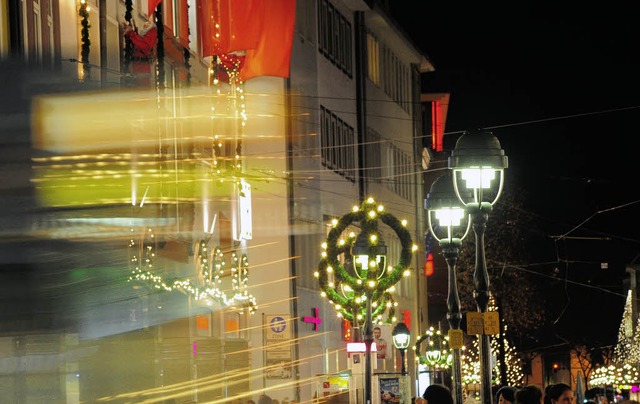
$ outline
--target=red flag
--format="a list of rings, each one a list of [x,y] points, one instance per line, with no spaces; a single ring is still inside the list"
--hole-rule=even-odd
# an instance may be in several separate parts
[[[214,64],[214,77],[221,81],[229,83],[230,77],[231,72],[238,72],[241,68],[243,64],[245,59],[244,55],[239,55],[235,53],[230,53],[224,54],[218,56],[217,64]]]
[[[441,152],[443,151],[443,141],[444,131],[443,114],[441,101],[437,100],[432,102],[432,148],[434,151]]]
[[[351,337],[352,324],[349,320],[343,319],[342,322],[342,329],[343,333],[342,339],[345,341],[350,342],[352,338]]]
[[[185,47],[189,47],[189,33],[188,14],[188,10],[189,6],[187,0],[180,0],[179,6],[179,10],[177,10],[178,15],[178,19],[180,22],[179,30],[177,30],[179,33],[180,44]]]
[[[289,77],[291,52],[295,21],[295,0],[266,0],[261,18],[264,21],[257,46],[253,48],[247,48],[245,62],[240,72],[240,80],[244,81],[257,76],[266,76]]]
[[[154,14],[155,10],[162,0],[148,0],[148,16],[150,17]]]
[[[403,320],[404,324],[406,325],[409,330],[411,330],[411,311],[409,310],[402,310]]]
[[[434,274],[434,259],[432,253],[427,254],[427,259],[425,263],[424,270],[424,275],[428,277]]]
[[[198,31],[200,35],[201,53],[203,57],[215,55],[220,55],[236,51],[243,51],[256,47],[262,30],[265,4],[263,0],[198,0],[197,5],[197,13]]]

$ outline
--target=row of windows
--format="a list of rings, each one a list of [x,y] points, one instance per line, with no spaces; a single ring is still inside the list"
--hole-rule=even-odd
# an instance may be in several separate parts
[[[408,200],[413,200],[411,183],[413,178],[413,173],[411,159],[409,155],[395,145],[390,143],[386,143],[385,151],[385,174],[387,187],[398,195]]]
[[[353,54],[352,45],[352,28],[350,22],[327,0],[318,0],[318,31],[319,51],[333,63],[337,67],[351,77],[353,68],[352,65]]]
[[[379,87],[404,110],[410,113],[411,104],[410,91],[411,76],[408,68],[388,46],[382,42],[372,33],[368,31],[367,36],[368,72],[368,76],[371,81]]]
[[[383,142],[379,134],[374,130],[370,128],[367,128],[364,149],[364,160],[366,165],[365,174],[371,183],[382,183],[382,167],[381,142]]]
[[[405,111],[411,112],[411,76],[409,68],[400,59],[385,43],[381,41],[371,32],[367,32],[368,74],[370,80],[379,87]],[[352,28],[350,22],[327,0],[318,0],[318,31],[319,51],[335,65],[352,78],[352,60],[353,56],[352,43]]]
[[[355,158],[356,154],[355,147],[355,135],[353,127],[344,122],[335,114],[323,106],[321,106],[321,156],[323,165],[350,180],[355,182],[355,173],[356,167]]]
[[[364,160],[367,165],[365,172],[370,182],[383,183],[392,191],[398,195],[408,200],[412,200],[412,189],[411,185],[413,177],[412,160],[408,154],[390,142],[382,139],[379,133],[369,127],[366,134],[365,147],[365,156]]]
[[[41,65],[49,66],[53,66],[55,62],[55,52],[53,10],[53,4],[52,0],[43,1],[33,0],[32,2],[22,1],[18,3],[20,8],[15,10],[21,14],[21,25],[19,34],[21,39],[22,53],[27,60],[31,60]],[[0,39],[7,38],[6,33],[0,33]],[[1,43],[0,50],[3,50]]]

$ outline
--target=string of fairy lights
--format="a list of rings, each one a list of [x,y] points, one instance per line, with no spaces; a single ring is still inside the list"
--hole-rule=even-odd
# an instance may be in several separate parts
[[[144,283],[155,289],[159,289],[167,292],[178,291],[191,295],[195,300],[201,300],[212,299],[225,306],[232,306],[239,305],[247,308],[252,315],[257,309],[256,299],[248,290],[249,267],[247,254],[238,255],[235,251],[231,251],[231,263],[228,269],[222,250],[217,246],[211,253],[207,242],[203,240],[199,242],[197,263],[198,271],[198,283],[188,278],[167,279],[153,269],[156,255],[156,238],[152,229],[148,228],[140,237],[136,237],[136,229],[131,229],[131,236],[128,244],[130,272],[129,281]],[[230,276],[232,285],[230,293],[220,288],[224,276]]]
[[[212,299],[225,306],[242,305],[248,308],[249,313],[253,314],[257,308],[256,298],[248,291],[249,270],[248,255],[230,251],[231,265],[227,268],[227,261],[220,246],[210,249],[208,241],[199,240],[197,257],[197,283],[187,279],[166,279],[155,271],[153,267],[155,255],[156,241],[152,229],[148,229],[138,240],[133,235],[129,242],[131,273],[129,280],[147,282],[154,288],[169,292],[176,290],[192,295],[196,300]],[[229,82],[228,97],[223,98],[232,105],[225,105],[224,109],[233,111],[236,124],[235,133],[235,154],[232,160],[227,158],[227,164],[221,164],[224,146],[224,142],[217,132],[218,126],[215,121],[217,105],[211,105],[212,135],[211,153],[212,157],[211,174],[222,181],[226,178],[231,178],[240,184],[243,167],[241,141],[247,119],[243,82],[238,79],[241,62],[239,58],[214,55],[209,72],[209,82],[217,95],[221,95],[223,82]],[[231,289],[229,293],[222,289],[222,279],[229,276],[231,280]],[[221,75],[226,75],[229,80],[221,80]],[[214,97],[216,101],[221,97]],[[135,229],[130,230],[135,234]]]

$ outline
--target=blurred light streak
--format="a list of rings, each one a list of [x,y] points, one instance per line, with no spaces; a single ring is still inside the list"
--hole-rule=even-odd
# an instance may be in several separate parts
[[[211,104],[232,102],[232,96],[212,94],[209,87],[194,87],[183,90],[185,95],[181,95],[180,109],[175,112],[175,116],[170,116],[168,111],[158,110],[156,91],[104,91],[98,92],[40,96],[35,98],[33,104],[33,118],[34,146],[38,149],[61,154],[92,153],[120,148],[127,150],[133,145],[140,147],[157,145],[159,129],[168,121],[181,121],[190,128],[186,134],[201,133],[211,133],[212,126]],[[252,112],[244,130],[244,138],[280,138],[284,137],[283,122],[285,115],[284,105],[280,102],[282,94],[271,85],[272,94],[264,93],[246,93],[246,102]],[[235,123],[236,118],[233,113],[214,114],[215,121]],[[191,140],[190,134],[181,140]],[[161,99],[161,104],[172,99]]]
[[[236,370],[227,371],[224,375],[213,375],[193,380],[162,387],[99,398],[96,402],[107,402],[116,401],[120,402],[124,399],[134,399],[138,403],[157,403],[167,399],[183,399],[192,396],[194,390],[202,392],[214,390],[227,386],[241,384],[249,380],[262,377],[270,367],[266,366],[259,368],[251,368],[244,371]],[[314,386],[318,383],[318,377],[312,377],[275,384],[259,390],[267,394],[274,391],[297,385],[308,384]],[[255,398],[259,394],[253,390],[232,397],[228,397],[207,401],[207,403],[228,403],[230,398]],[[298,366],[303,363],[309,362],[314,359],[323,359],[326,355],[322,353],[290,362],[290,366]],[[319,333],[303,338],[294,339],[292,343],[300,344],[303,339],[323,338],[327,333]],[[264,348],[260,346],[247,350],[261,352]],[[346,347],[342,350],[347,352]],[[238,355],[239,351],[234,353]]]

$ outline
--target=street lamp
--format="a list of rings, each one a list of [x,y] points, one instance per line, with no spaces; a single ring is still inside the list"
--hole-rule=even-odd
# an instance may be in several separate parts
[[[405,360],[405,352],[408,347],[410,343],[410,331],[405,323],[401,322],[396,324],[392,331],[392,337],[395,348],[399,350],[401,355],[401,374],[404,375],[406,374]]]
[[[457,197],[455,192],[451,174],[447,173],[437,179],[433,183],[425,201],[428,212],[428,222],[429,230],[440,246],[448,267],[448,278],[447,317],[450,328],[450,346],[453,352],[452,375],[452,390],[455,404],[463,404],[461,358],[462,332],[460,328],[462,317],[458,292],[456,274],[456,265],[462,241],[470,231],[470,224],[461,202]],[[440,350],[426,352],[428,356],[440,355]],[[431,360],[439,360],[439,358],[427,358]]]
[[[351,249],[351,254],[353,257],[353,263],[355,271],[358,277],[364,280],[365,284],[365,303],[366,307],[364,331],[365,354],[365,404],[371,404],[372,385],[371,381],[372,377],[371,350],[372,344],[374,340],[372,320],[372,305],[373,287],[375,287],[377,281],[384,273],[386,266],[386,256],[387,248],[383,240],[376,233],[368,234],[362,230],[357,237]]]
[[[457,141],[456,146],[448,160],[449,166],[452,170],[455,194],[465,207],[470,217],[475,236],[474,298],[479,312],[486,318],[486,313],[490,296],[490,283],[486,263],[484,247],[484,235],[488,218],[493,206],[500,196],[504,181],[504,171],[508,166],[508,159],[498,140],[491,132],[483,130],[466,131]],[[492,404],[491,381],[492,377],[490,345],[489,336],[484,332],[479,337],[479,354],[481,374],[480,394],[484,404]],[[471,190],[467,195],[463,190]]]

